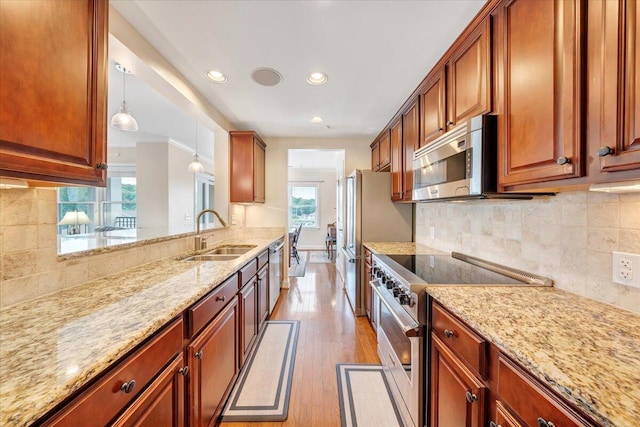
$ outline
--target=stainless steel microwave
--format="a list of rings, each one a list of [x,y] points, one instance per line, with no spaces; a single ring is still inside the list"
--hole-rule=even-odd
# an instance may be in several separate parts
[[[499,197],[504,198],[511,195],[497,193],[497,157],[496,116],[483,115],[474,117],[468,121],[457,126],[437,139],[415,152],[414,157],[414,177],[413,200],[418,201]]]

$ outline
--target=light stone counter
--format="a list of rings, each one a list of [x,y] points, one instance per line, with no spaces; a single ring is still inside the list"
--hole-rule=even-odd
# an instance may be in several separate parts
[[[450,286],[428,286],[426,291],[445,307],[458,316],[508,355],[528,369],[536,378],[563,396],[604,426],[637,427],[640,423],[640,315],[555,288],[531,287],[494,287]],[[397,253],[401,248],[410,251],[409,244],[364,243],[377,253]]]
[[[240,235],[215,244],[257,244],[254,249],[232,261],[206,262],[186,262],[170,259],[154,262],[25,303],[15,305],[0,311],[0,426],[26,426],[32,423],[93,377],[202,297],[285,233],[272,231],[258,234]]]

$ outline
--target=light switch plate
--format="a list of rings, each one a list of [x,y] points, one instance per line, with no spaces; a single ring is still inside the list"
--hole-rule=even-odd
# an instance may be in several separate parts
[[[620,252],[613,252],[612,261],[612,279],[614,283],[632,287],[640,288],[640,255],[636,254]]]

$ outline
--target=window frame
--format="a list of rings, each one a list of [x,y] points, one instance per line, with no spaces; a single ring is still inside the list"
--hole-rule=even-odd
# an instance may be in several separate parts
[[[295,228],[299,225],[294,224],[293,220],[292,211],[292,189],[299,187],[313,187],[315,190],[316,211],[315,218],[315,225],[302,225],[303,228],[314,229],[320,229],[320,186],[318,182],[313,182],[297,181],[295,182],[289,182],[288,185],[287,207],[288,223],[289,228]]]

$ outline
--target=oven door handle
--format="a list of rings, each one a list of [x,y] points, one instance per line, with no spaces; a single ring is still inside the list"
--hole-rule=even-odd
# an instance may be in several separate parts
[[[394,300],[390,301],[391,295],[386,292],[381,291],[380,288],[379,280],[370,281],[370,285],[380,299],[380,300],[387,308],[394,318],[394,319],[402,329],[405,335],[410,338],[423,336],[423,328],[420,324],[416,322],[400,307],[400,309],[394,309],[392,305],[400,305]]]

